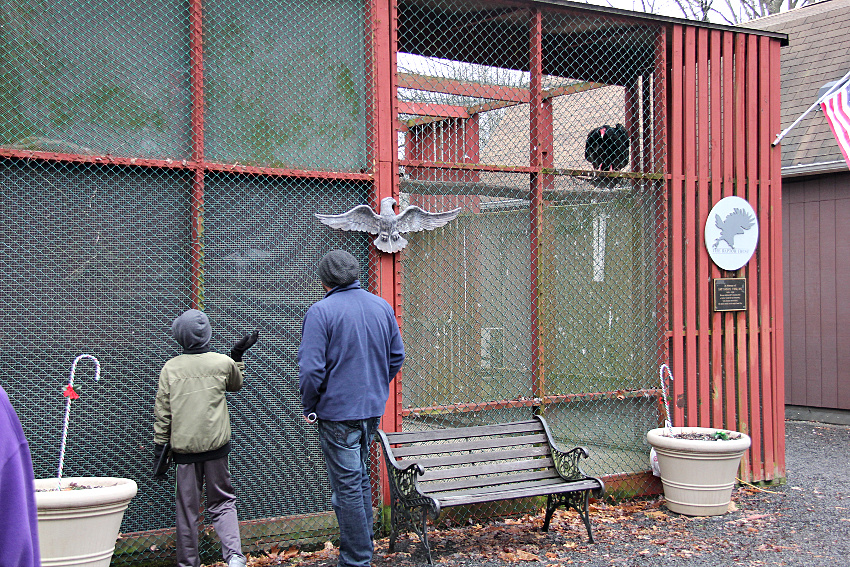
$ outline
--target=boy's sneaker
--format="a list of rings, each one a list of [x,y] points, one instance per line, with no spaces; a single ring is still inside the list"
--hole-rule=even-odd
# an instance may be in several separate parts
[[[228,567],[246,567],[246,557],[239,555],[233,555],[228,562]]]

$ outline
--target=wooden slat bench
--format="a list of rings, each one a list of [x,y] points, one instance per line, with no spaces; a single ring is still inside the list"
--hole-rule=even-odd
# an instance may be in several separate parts
[[[401,528],[406,525],[420,537],[430,564],[431,557],[427,534],[427,517],[429,513],[435,521],[442,508],[522,498],[546,496],[547,500],[543,531],[547,531],[554,511],[560,506],[572,507],[579,513],[587,529],[589,540],[593,543],[588,504],[590,495],[601,497],[604,493],[604,484],[600,479],[587,476],[580,470],[579,459],[588,457],[588,451],[580,446],[565,452],[556,446],[547,423],[541,416],[532,420],[500,424],[413,432],[386,433],[378,430],[387,465],[391,495],[391,518],[389,550],[393,550]]]

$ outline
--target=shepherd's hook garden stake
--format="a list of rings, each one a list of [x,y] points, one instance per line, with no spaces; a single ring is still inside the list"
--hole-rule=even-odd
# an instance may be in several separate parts
[[[61,482],[69,421],[71,404],[72,400],[80,397],[73,389],[73,385],[76,367],[78,362],[84,358],[89,358],[95,363],[95,381],[99,381],[100,369],[100,363],[94,356],[87,354],[81,354],[75,358],[72,365],[68,384],[62,394],[67,398],[60,451],[60,455],[57,480],[58,486],[58,490],[62,490]]]
[[[663,400],[666,413],[665,426],[667,435],[672,437],[672,426],[668,396],[668,384],[664,376],[665,369],[668,377],[669,377],[669,381],[673,381],[674,379],[669,367],[667,364],[661,364],[659,371]]]

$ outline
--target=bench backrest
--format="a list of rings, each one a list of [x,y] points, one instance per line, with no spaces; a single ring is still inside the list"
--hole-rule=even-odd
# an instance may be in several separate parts
[[[503,424],[411,432],[386,433],[386,438],[392,447],[392,454],[401,468],[417,463],[426,469],[426,473],[417,480],[422,491],[440,491],[461,490],[475,486],[522,482],[557,477],[545,427],[540,419],[525,421]]]

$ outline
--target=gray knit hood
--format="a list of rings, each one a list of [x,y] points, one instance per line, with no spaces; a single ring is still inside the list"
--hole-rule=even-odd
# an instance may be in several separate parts
[[[210,351],[211,326],[208,318],[206,314],[196,309],[191,309],[186,311],[174,320],[171,327],[172,335],[183,348],[183,354],[198,354]]]

